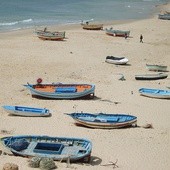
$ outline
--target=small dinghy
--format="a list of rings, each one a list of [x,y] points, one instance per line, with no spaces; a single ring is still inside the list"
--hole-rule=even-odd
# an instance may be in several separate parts
[[[4,105],[6,106],[2,106],[5,110],[6,111],[11,114],[14,115],[20,116],[33,117],[39,117],[50,116],[51,114],[49,110],[50,109],[42,108],[35,108],[31,107],[17,106],[12,106]]]
[[[170,99],[170,90],[166,90],[156,89],[142,88],[140,90],[139,88],[139,93],[144,96],[155,98],[166,99]]]
[[[135,75],[135,79],[138,80],[153,80],[164,79],[168,77],[168,74],[160,73],[156,74],[149,74],[139,75]]]
[[[66,114],[72,117],[75,121],[76,124],[79,125],[88,127],[92,128],[105,129],[111,129],[127,127],[134,125],[136,126],[137,122],[137,117],[131,115],[123,114],[107,114],[101,113],[97,114],[85,113],[72,113],[70,114]]]
[[[30,136],[25,135],[21,136],[10,136],[1,138],[0,142],[15,155],[17,156],[30,157],[35,157],[35,156],[39,157],[43,157],[52,158],[53,160],[62,161],[67,161],[69,158],[71,162],[83,161],[81,162],[89,162],[90,160],[91,153],[92,149],[92,144],[89,140],[81,138],[75,138],[59,137],[39,136]]]
[[[161,65],[160,65],[146,64],[146,68],[150,71],[155,71],[162,72],[166,72],[167,70],[167,66]]]
[[[105,62],[112,64],[119,65],[125,65],[128,61],[128,59],[124,57],[117,57],[111,56],[107,56]]]

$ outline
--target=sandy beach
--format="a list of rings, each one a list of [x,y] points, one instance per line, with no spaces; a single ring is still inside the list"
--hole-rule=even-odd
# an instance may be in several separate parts
[[[135,80],[135,75],[140,74],[153,73],[146,69],[146,64],[154,64],[167,65],[170,72],[170,21],[166,20],[161,20],[156,16],[148,19],[136,21],[104,24],[104,29],[112,26],[115,29],[126,30],[130,30],[130,37],[126,39],[121,37],[107,36],[104,30],[96,31],[83,30],[80,25],[70,26],[51,27],[49,30],[59,30],[66,31],[66,39],[63,41],[44,41],[37,38],[33,29],[5,33],[1,33],[0,44],[0,73],[1,77],[0,90],[0,105],[16,105],[47,108],[51,111],[52,117],[46,118],[22,117],[10,116],[0,107],[0,137],[11,135],[43,135],[54,136],[79,137],[86,138],[92,141],[93,145],[91,163],[89,164],[79,164],[75,163],[71,164],[73,169],[95,170],[113,169],[113,166],[101,166],[113,162],[117,162],[118,170],[166,170],[170,169],[170,122],[170,100],[149,98],[140,95],[138,91],[141,87],[165,89],[170,85],[170,76],[168,71],[169,77],[165,79],[152,81],[139,81]],[[44,83],[60,82],[65,83],[86,83],[95,84],[95,99],[87,100],[45,100],[32,98],[29,91],[23,85],[27,83],[34,84],[38,78],[42,78]],[[148,123],[153,124],[153,129],[146,129],[141,127],[135,128],[116,129],[110,130],[85,128],[74,125],[74,120],[63,113],[70,113],[75,112],[100,113],[123,113],[137,116],[138,120],[138,126],[142,126]],[[0,170],[6,162],[16,163],[20,170],[33,169],[28,167],[27,158],[5,155],[0,155]],[[128,65],[121,66],[105,63],[106,56],[123,56],[129,59]],[[60,163],[56,161],[56,166],[60,169],[66,169],[66,163]],[[170,3],[160,7],[160,11],[169,11]],[[120,74],[123,74],[126,80],[122,81],[118,80]],[[143,34],[143,43],[140,43],[140,34]],[[2,133],[6,130],[9,134]]]

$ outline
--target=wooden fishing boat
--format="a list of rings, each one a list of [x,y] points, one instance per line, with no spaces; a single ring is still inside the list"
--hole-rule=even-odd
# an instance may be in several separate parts
[[[117,57],[111,56],[107,56],[105,62],[118,65],[124,65],[128,63],[126,62],[130,61],[125,57]]]
[[[139,93],[144,96],[155,98],[166,99],[170,99],[170,91],[166,90],[156,89],[142,88],[140,90],[139,88]]]
[[[90,160],[91,153],[92,149],[92,144],[89,140],[81,138],[75,138],[59,137],[39,136],[32,136],[24,135],[22,136],[10,136],[1,138],[1,141],[3,145],[15,155],[17,156],[30,157],[36,157],[34,156],[52,158],[53,160],[60,161],[67,161],[69,157],[72,163],[73,162],[81,161],[84,162],[89,162]]]
[[[116,36],[125,37],[125,36],[129,37],[130,33],[130,31],[117,30],[113,30],[112,26],[110,29],[107,29],[106,27],[105,31],[107,35]]]
[[[130,126],[135,125],[136,127],[137,121],[137,117],[131,115],[121,114],[107,114],[101,113],[97,114],[85,113],[73,113],[69,114],[66,114],[72,117],[75,121],[76,124],[79,125],[88,127],[93,128],[106,129],[110,129],[121,128]]]
[[[44,84],[36,84],[32,85],[28,83],[29,84],[25,85],[24,86],[29,89],[32,95],[33,96],[37,97],[41,97],[55,99],[73,99],[85,97],[92,98],[94,97],[95,87],[95,85],[89,84],[64,84],[60,83]]]
[[[49,109],[43,108],[35,108],[31,107],[17,106],[12,106],[4,105],[6,106],[2,106],[7,112],[13,115],[21,116],[34,117],[40,117],[49,116],[51,115]]]
[[[138,80],[153,80],[164,79],[168,77],[168,74],[163,73],[159,73],[157,74],[147,74],[139,75],[135,75],[135,79]]]
[[[103,28],[103,24],[81,24],[83,29],[90,30],[102,30]]]
[[[64,40],[65,36],[65,32],[43,32],[39,31],[38,33],[37,31],[37,37],[43,40]]]
[[[160,65],[156,65],[146,64],[147,69],[150,71],[155,71],[166,72],[167,70],[167,66]]]
[[[158,14],[158,19],[169,20],[170,20],[170,13],[167,13],[163,14]]]

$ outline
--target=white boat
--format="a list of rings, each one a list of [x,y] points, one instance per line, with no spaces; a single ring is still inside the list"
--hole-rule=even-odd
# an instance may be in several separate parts
[[[2,106],[5,110],[6,111],[11,114],[14,115],[20,116],[33,117],[40,117],[49,116],[51,115],[49,109],[43,108],[35,108],[31,107],[17,106],[12,106],[4,105],[6,106]]]
[[[130,61],[126,58],[124,57],[117,57],[111,56],[107,56],[105,62],[118,65],[124,65],[128,63],[126,62]]]

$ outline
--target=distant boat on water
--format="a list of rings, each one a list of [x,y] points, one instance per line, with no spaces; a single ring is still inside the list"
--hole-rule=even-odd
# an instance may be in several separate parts
[[[168,74],[163,73],[159,73],[157,74],[145,74],[141,75],[143,74],[139,75],[135,75],[135,79],[138,80],[153,80],[164,79],[168,77]]]
[[[61,83],[43,84],[31,84],[27,83],[29,84],[25,85],[24,86],[29,89],[32,95],[32,96],[39,97],[54,99],[74,99],[81,98],[85,97],[92,98],[94,97],[95,89],[95,85],[91,84],[65,84]]]
[[[136,127],[137,121],[137,117],[131,115],[123,114],[108,114],[100,113],[96,114],[86,113],[72,113],[70,114],[66,114],[72,117],[75,121],[76,124],[79,125],[88,127],[92,128],[105,129],[110,129],[121,128],[130,126],[135,125]]]
[[[130,33],[130,31],[116,30],[115,31],[112,27],[109,29],[106,28],[105,31],[107,35],[116,36],[125,37],[125,36],[129,37]]]
[[[168,99],[170,99],[170,91],[168,90],[156,89],[142,88],[138,90],[140,91],[139,92],[141,95],[153,98]]]
[[[6,111],[11,114],[14,115],[20,116],[31,117],[41,117],[50,116],[51,114],[49,110],[50,109],[42,108],[35,108],[31,107],[19,106],[14,106],[4,105],[6,106],[2,106],[5,110]]]
[[[87,139],[80,138],[60,137],[40,136],[33,135],[27,136],[29,135],[25,135],[21,136],[12,136],[4,137],[0,139],[0,142],[16,156],[31,157],[36,157],[34,156],[52,158],[53,160],[60,161],[67,161],[69,158],[71,162],[80,162],[78,161],[85,162],[89,162],[90,160],[92,148],[92,142]]]
[[[125,57],[117,57],[111,56],[107,56],[105,62],[112,64],[119,65],[124,65],[128,63],[126,62],[130,61]]]
[[[167,66],[161,65],[160,65],[146,64],[146,68],[150,71],[155,71],[166,72],[167,70]]]

